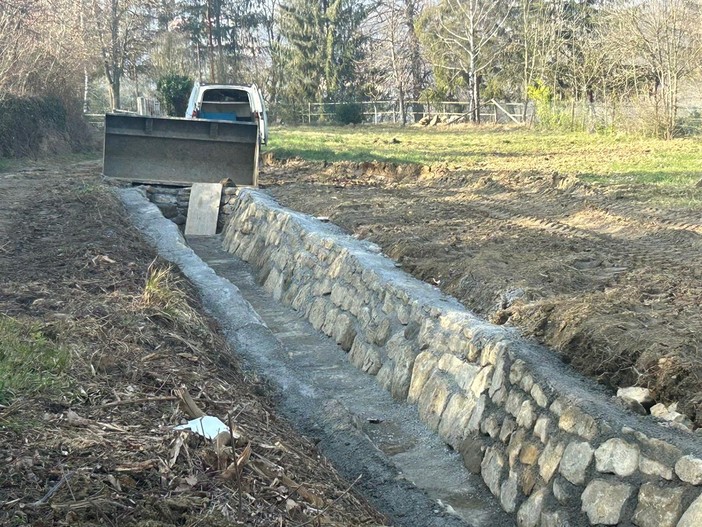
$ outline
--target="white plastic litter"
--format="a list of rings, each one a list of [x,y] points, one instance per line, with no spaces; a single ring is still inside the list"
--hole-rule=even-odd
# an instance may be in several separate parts
[[[219,418],[212,416],[204,416],[196,419],[190,420],[187,424],[176,426],[174,430],[190,430],[210,440],[214,440],[219,433],[225,431],[229,431],[229,427],[222,422]]]

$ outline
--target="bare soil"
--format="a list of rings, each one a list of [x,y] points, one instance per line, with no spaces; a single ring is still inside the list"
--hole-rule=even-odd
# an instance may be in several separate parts
[[[685,192],[633,186],[594,187],[576,179],[555,173],[505,173],[371,163],[310,164],[295,159],[270,163],[260,181],[282,205],[317,216],[326,216],[355,236],[376,242],[409,272],[460,300],[465,306],[497,324],[509,324],[546,345],[577,370],[613,388],[635,385],[649,387],[658,402],[675,403],[700,427],[702,422],[702,211],[650,205],[646,200],[664,203],[678,202]],[[699,201],[702,189],[684,191]]]
[[[255,375],[241,372],[213,322],[204,315],[187,282],[156,256],[128,223],[120,203],[99,183],[97,163],[72,166],[50,165],[0,174],[0,315],[31,325],[53,345],[70,351],[70,366],[54,384],[32,393],[15,393],[0,403],[0,525],[97,525],[155,527],[207,525],[313,526],[322,525],[377,525],[385,522],[324,459],[309,440],[297,434],[287,422],[276,417],[267,388]],[[238,438],[227,444],[226,434],[213,443],[192,433],[174,431],[172,427],[198,414],[198,410],[221,418]]]

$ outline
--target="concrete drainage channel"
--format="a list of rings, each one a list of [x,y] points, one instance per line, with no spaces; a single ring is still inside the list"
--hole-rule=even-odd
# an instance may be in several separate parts
[[[175,225],[169,222],[135,189],[120,192],[136,224],[153,240],[162,256],[176,263],[201,291],[206,306],[220,321],[234,347],[282,390],[282,408],[304,431],[321,439],[320,447],[350,478],[363,471],[362,490],[400,525],[518,525],[523,526],[618,525],[689,527],[702,524],[702,446],[693,435],[658,425],[653,419],[634,415],[613,404],[609,396],[562,365],[552,353],[525,341],[506,328],[493,326],[473,316],[454,300],[403,273],[373,245],[347,237],[331,226],[281,207],[262,192],[239,190],[224,237],[193,241],[193,247],[221,274],[232,278],[239,290],[203,263],[183,241]],[[329,335],[348,355],[313,331]],[[441,438],[428,432],[416,421],[416,415]],[[273,296],[261,295],[257,281]],[[368,375],[350,369],[349,362]]]

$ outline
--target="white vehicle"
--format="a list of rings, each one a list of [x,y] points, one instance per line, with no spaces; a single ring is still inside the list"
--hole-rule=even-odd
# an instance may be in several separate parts
[[[268,135],[267,118],[264,101],[261,92],[255,84],[250,86],[228,85],[195,83],[191,93],[185,119],[195,119],[216,120],[234,122],[258,122],[260,142],[266,144]]]

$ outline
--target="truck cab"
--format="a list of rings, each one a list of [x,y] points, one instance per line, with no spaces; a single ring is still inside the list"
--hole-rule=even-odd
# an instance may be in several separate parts
[[[264,101],[259,88],[255,85],[248,86],[194,83],[185,117],[187,119],[194,119],[217,120],[233,122],[258,122],[260,143],[266,144],[268,135],[267,118]]]

